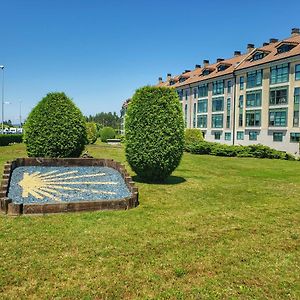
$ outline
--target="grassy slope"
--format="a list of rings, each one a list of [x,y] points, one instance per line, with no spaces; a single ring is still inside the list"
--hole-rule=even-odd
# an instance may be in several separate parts
[[[0,277],[0,295],[2,299],[20,298],[43,299],[47,298],[110,299],[300,299],[300,162],[212,157],[185,154],[181,164],[167,184],[161,185],[138,183],[140,194],[140,206],[130,211],[79,213],[13,218],[0,215],[0,248],[1,254]],[[96,157],[108,157],[125,162],[123,149],[96,145],[89,147],[89,152]],[[7,159],[26,155],[23,144],[0,148],[0,168]]]

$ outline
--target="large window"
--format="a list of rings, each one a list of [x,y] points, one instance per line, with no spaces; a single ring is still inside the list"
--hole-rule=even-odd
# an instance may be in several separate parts
[[[299,64],[295,66],[295,80],[300,80],[300,64]]]
[[[199,98],[203,97],[207,97],[208,95],[208,84],[205,84],[198,86],[198,96]]]
[[[229,97],[227,100],[226,118],[226,128],[230,128],[230,121],[231,105],[231,100]]]
[[[269,111],[269,126],[276,126],[283,127],[287,126],[287,109],[273,109]]]
[[[198,113],[206,113],[207,111],[208,104],[208,100],[206,99],[201,99],[203,100],[198,100]]]
[[[188,100],[188,90],[185,90],[185,100]]]
[[[272,105],[281,105],[288,104],[288,88],[286,87],[278,87],[280,88],[271,89],[270,91],[270,95],[269,104]]]
[[[243,126],[243,112],[244,100],[243,95],[240,95],[239,100],[239,117],[238,122],[239,126]]]
[[[223,111],[224,109],[224,99],[223,97],[219,97],[217,98],[213,98],[212,101],[212,111],[214,112],[219,111]]]
[[[189,105],[185,104],[184,113],[185,123],[185,127],[187,127],[187,118],[188,106]]]
[[[200,128],[207,128],[207,115],[198,115],[197,118],[197,127]]]
[[[289,64],[284,64],[278,65],[274,67],[271,67],[271,79],[270,77],[271,84],[274,84],[279,83],[288,82],[289,78]]]
[[[278,142],[282,142],[283,140],[283,133],[281,132],[274,132],[273,135],[273,141]]]
[[[183,99],[183,90],[179,90],[177,91],[180,101],[184,100]]]
[[[262,84],[262,74],[263,74],[262,70],[258,70],[256,71],[248,72],[247,75],[247,88],[251,88],[255,87],[263,85]]]
[[[290,142],[300,142],[300,133],[290,133]]]
[[[214,132],[215,140],[220,140],[222,132]]]
[[[256,141],[257,140],[258,132],[256,131],[249,131],[249,140],[255,140]]]
[[[196,128],[196,121],[197,111],[197,107],[196,103],[194,103],[193,108],[193,128]]]
[[[223,114],[213,114],[212,117],[212,128],[222,128],[223,126]]]
[[[230,81],[228,81],[227,84],[227,93],[231,93],[232,86],[232,82]]]
[[[213,83],[213,95],[223,94],[224,92],[224,82],[223,80],[219,80],[214,82]]]
[[[295,88],[294,93],[294,105],[293,122],[293,126],[295,127],[299,127],[299,112],[300,96],[300,88]]]
[[[240,79],[240,90],[244,90],[244,76],[241,76]]]
[[[261,110],[253,110],[249,111],[246,111],[246,125],[247,127],[256,126],[260,126],[261,124]]]
[[[259,91],[247,92],[246,97],[246,107],[254,107],[261,106],[261,94],[262,94],[261,90],[257,90]]]
[[[244,132],[242,131],[237,131],[237,140],[244,140]]]
[[[195,87],[193,90],[194,99],[198,98],[197,97],[197,89]]]
[[[226,132],[225,135],[225,140],[230,141],[231,139],[231,133],[230,132]]]

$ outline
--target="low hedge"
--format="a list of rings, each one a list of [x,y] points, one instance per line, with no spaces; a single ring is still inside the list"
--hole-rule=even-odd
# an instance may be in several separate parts
[[[21,134],[0,134],[0,146],[6,146],[12,143],[22,143],[23,139],[23,135]]]
[[[228,145],[204,141],[203,142],[193,143],[185,146],[185,150],[193,154],[203,154],[219,156],[232,157],[250,157],[259,158],[278,159],[291,160],[295,160],[294,156],[288,153],[270,148],[270,147],[259,144],[246,146]]]

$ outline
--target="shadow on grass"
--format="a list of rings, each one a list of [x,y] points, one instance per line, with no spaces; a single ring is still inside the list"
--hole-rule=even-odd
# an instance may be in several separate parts
[[[139,176],[136,175],[132,177],[135,182],[144,183],[153,184],[170,185],[178,184],[186,182],[186,179],[182,177],[174,176],[169,176],[165,181],[161,182],[156,182],[148,181],[139,177]]]

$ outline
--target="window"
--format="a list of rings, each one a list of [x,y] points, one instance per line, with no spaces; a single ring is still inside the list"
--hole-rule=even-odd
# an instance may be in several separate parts
[[[260,126],[261,124],[261,111],[259,110],[252,110],[250,111],[246,111],[246,125],[247,127],[256,126]]]
[[[211,69],[204,69],[202,73],[203,76],[209,75],[212,71]]]
[[[196,121],[197,107],[196,103],[194,103],[193,108],[193,128],[196,128]]]
[[[281,88],[271,89],[270,91],[270,95],[269,104],[272,105],[278,105],[287,104],[288,102],[288,88],[286,87],[279,87]]]
[[[193,90],[194,99],[198,98],[197,97],[197,89],[195,87]]]
[[[252,60],[253,61],[259,60],[263,58],[267,55],[267,53],[263,52],[257,52],[253,55]]]
[[[229,132],[230,133],[226,132],[225,135],[225,140],[230,141],[231,139],[231,133]]]
[[[180,101],[184,100],[183,99],[183,90],[179,90],[177,91]]]
[[[287,109],[280,109],[274,110],[274,109],[269,111],[269,126],[283,126],[283,127],[287,126]]]
[[[205,85],[198,86],[198,95],[199,99],[201,97],[207,97],[208,95],[208,84],[203,84]]]
[[[241,76],[240,79],[240,90],[243,90],[244,88],[244,76]]]
[[[259,91],[247,92],[246,97],[246,107],[254,107],[261,106],[261,90],[257,90]]]
[[[223,126],[223,114],[216,114],[212,115],[212,128],[222,128]]]
[[[187,127],[187,115],[188,107],[186,103],[185,105],[184,111],[185,123],[185,127]]]
[[[262,70],[258,70],[256,71],[248,72],[247,75],[247,88],[252,88],[263,85],[262,84]]]
[[[224,109],[224,99],[223,97],[219,97],[217,98],[213,98],[212,101],[212,111],[214,112],[219,111],[223,111]]]
[[[197,127],[200,128],[207,128],[207,115],[198,115],[197,118]]]
[[[214,132],[215,140],[220,140],[222,132]]]
[[[299,64],[295,66],[295,80],[300,80],[300,64]]]
[[[283,140],[283,133],[281,132],[274,132],[273,135],[273,141],[276,142],[282,142]]]
[[[204,100],[198,100],[198,113],[206,113],[207,111],[208,104],[208,100],[206,99],[202,99]]]
[[[228,81],[227,84],[227,93],[231,93],[232,86],[232,82],[230,81]]]
[[[257,140],[258,132],[256,131],[249,131],[249,140],[255,140],[256,141]]]
[[[221,80],[213,82],[213,95],[223,94],[224,92],[224,84],[223,80]]]
[[[282,64],[274,67],[271,67],[271,84],[281,83],[286,82],[289,80],[289,64]]]
[[[300,142],[300,133],[290,133],[290,142]]]
[[[244,140],[244,132],[242,131],[237,131],[237,140]]]
[[[243,126],[243,105],[244,107],[243,102],[243,95],[240,95],[239,100],[239,120],[238,122],[239,126]]]
[[[290,51],[292,49],[296,46],[295,45],[289,44],[285,44],[281,45],[281,46],[277,48],[277,52],[278,54]]]
[[[185,90],[185,100],[188,100],[188,90]]]
[[[293,126],[295,127],[299,127],[299,112],[300,96],[300,88],[295,88],[294,93],[294,105],[293,122]]]
[[[226,128],[230,128],[230,116],[231,104],[231,100],[229,97],[227,100],[226,118]]]

